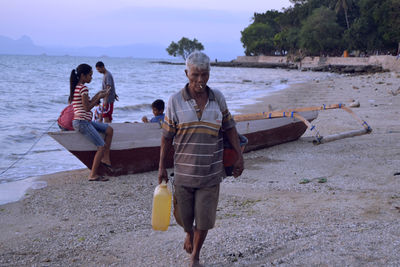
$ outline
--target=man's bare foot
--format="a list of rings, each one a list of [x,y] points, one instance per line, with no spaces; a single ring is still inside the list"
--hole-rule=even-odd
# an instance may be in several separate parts
[[[184,248],[187,253],[191,254],[193,250],[193,233],[187,233],[184,243]]]

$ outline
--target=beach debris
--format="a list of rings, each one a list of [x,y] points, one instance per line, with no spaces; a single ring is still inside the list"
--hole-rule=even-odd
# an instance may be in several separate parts
[[[394,91],[392,90],[388,93],[391,94],[394,96],[398,95],[400,92],[400,86],[398,89]]]
[[[360,107],[360,102],[357,100],[353,100],[349,105],[349,107],[351,107],[355,108],[356,107]]]
[[[244,83],[249,83],[253,81],[245,79],[241,81]]]
[[[282,79],[281,78],[280,83],[287,83],[288,81],[288,79]]]
[[[358,90],[359,88],[360,87],[354,86],[352,86],[353,89]]]
[[[307,178],[300,180],[299,184],[307,184],[311,182],[324,183],[328,182],[327,181],[327,178],[325,177],[316,177],[318,178],[307,179]]]
[[[396,172],[392,175],[396,176],[400,175],[400,172]]]

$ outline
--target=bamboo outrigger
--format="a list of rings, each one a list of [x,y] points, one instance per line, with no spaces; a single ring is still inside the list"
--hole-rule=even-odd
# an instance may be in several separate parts
[[[372,132],[372,129],[365,120],[363,120],[358,116],[348,107],[343,104],[339,103],[339,104],[326,105],[309,107],[299,108],[277,111],[266,112],[250,114],[240,115],[235,115],[235,121],[246,121],[251,120],[270,119],[275,118],[288,117],[295,118],[303,122],[310,130],[315,132],[314,137],[313,144],[317,145],[320,144],[340,139],[366,134]],[[341,109],[347,112],[360,123],[363,127],[362,129],[345,132],[326,136],[321,136],[319,132],[313,124],[309,121],[299,114],[299,112],[316,111],[323,110],[327,110],[330,109]]]

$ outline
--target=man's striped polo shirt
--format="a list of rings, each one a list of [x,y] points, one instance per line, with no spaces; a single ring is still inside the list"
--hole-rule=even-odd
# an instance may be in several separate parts
[[[235,123],[227,107],[225,99],[223,95],[220,91],[211,89],[207,87],[209,98],[201,116],[195,100],[190,96],[188,84],[181,91],[172,95],[168,101],[165,118],[163,125],[163,135],[167,138],[174,138],[174,146],[175,150],[174,163],[174,177],[176,185],[198,188],[213,186],[220,183],[225,175],[222,162],[223,154],[223,142],[221,129],[225,131],[235,126]]]

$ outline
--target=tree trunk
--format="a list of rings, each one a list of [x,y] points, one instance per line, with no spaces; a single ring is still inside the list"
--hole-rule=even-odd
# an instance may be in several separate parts
[[[349,25],[347,11],[345,8],[344,12],[345,10],[345,16],[347,27],[348,31],[349,29]]]

